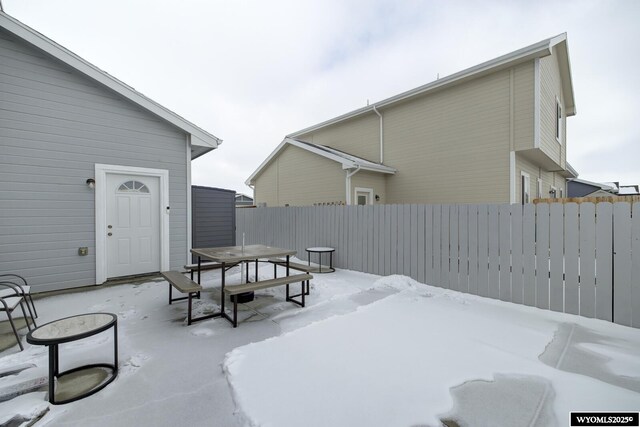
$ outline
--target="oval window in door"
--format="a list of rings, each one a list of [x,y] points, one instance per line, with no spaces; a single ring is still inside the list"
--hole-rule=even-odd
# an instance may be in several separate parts
[[[137,193],[149,193],[148,187],[143,183],[134,180],[130,180],[123,183],[118,187],[118,192]]]

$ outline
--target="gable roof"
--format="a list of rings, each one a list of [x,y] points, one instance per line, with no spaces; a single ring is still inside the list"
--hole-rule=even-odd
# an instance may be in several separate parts
[[[59,60],[86,76],[126,98],[146,110],[186,132],[191,136],[192,152],[192,158],[196,158],[216,148],[221,144],[222,140],[202,129],[154,101],[70,51],[62,46],[0,10],[0,26],[11,34]]]
[[[560,72],[563,83],[563,92],[565,103],[565,112],[568,116],[572,116],[576,113],[567,42],[567,35],[565,33],[542,41],[461,71],[383,100],[295,132],[286,135],[293,138],[364,114],[372,112],[376,109],[385,107],[426,93],[433,90],[456,84],[494,72],[512,67],[520,63],[550,55],[556,50],[559,60]]]
[[[286,137],[261,165],[255,171],[244,183],[248,185],[252,185],[254,180],[288,145],[292,145],[312,153],[336,162],[340,163],[345,170],[352,169],[356,169],[369,171],[388,174],[395,174],[396,169],[382,164],[375,163],[370,161],[333,148],[328,146],[306,142]]]

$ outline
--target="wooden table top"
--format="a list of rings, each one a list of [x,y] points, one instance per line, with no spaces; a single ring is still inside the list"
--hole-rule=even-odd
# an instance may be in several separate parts
[[[280,257],[297,254],[295,250],[267,246],[265,245],[245,245],[243,250],[242,246],[221,247],[207,248],[197,248],[191,249],[191,253],[197,256],[217,262],[226,263],[275,257]]]

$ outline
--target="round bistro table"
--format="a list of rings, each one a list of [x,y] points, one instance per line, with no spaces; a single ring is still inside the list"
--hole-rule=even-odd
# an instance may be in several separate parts
[[[328,247],[311,247],[305,249],[308,254],[308,264],[310,267],[311,257],[311,253],[318,253],[318,269],[317,273],[325,273],[336,272],[332,265],[332,255],[336,248]],[[322,253],[329,253],[329,267],[327,271],[322,271]]]
[[[30,344],[47,346],[49,351],[49,402],[53,404],[63,404],[78,400],[93,394],[104,388],[116,378],[118,373],[118,348],[117,325],[117,315],[110,313],[89,313],[56,320],[40,326],[28,333],[27,340]],[[58,345],[86,338],[110,329],[114,328],[114,364],[103,363],[84,365],[59,373],[59,362]],[[105,368],[111,371],[107,379],[96,386],[90,389],[63,400],[56,400],[55,384],[57,379],[69,374],[91,369],[93,368]]]

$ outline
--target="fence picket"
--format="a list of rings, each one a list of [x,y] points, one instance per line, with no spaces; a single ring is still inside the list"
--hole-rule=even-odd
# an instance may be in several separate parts
[[[596,318],[611,321],[612,319],[612,271],[612,225],[613,211],[611,203],[606,202],[597,204],[596,209]]]
[[[415,203],[410,206],[410,223],[408,229],[409,234],[410,238],[410,255],[411,253],[410,262],[410,270],[411,276],[414,280],[418,280],[418,207]]]
[[[398,265],[398,205],[391,205],[391,231],[390,260],[390,270],[389,274],[399,274]]]
[[[580,315],[587,317],[595,317],[596,313],[596,278],[595,274],[596,256],[596,229],[595,204],[591,203],[583,203],[579,205],[580,215],[579,227],[580,231],[579,247],[580,257],[580,268],[579,275]]]
[[[433,253],[434,225],[433,220],[434,210],[432,205],[427,205],[425,208],[425,260],[426,265],[425,276],[425,284],[432,284],[434,276],[433,259]]]
[[[514,204],[510,206],[511,214],[511,239],[512,261],[512,268],[511,277],[512,289],[511,302],[522,304],[524,300],[523,283],[523,205]]]
[[[442,205],[433,205],[433,276],[432,281],[428,284],[435,286],[439,286],[441,275],[441,260],[442,256],[441,245],[441,227]]]
[[[489,245],[488,240],[489,227],[488,220],[488,205],[480,205],[478,208],[478,283],[477,287],[479,296],[489,297],[489,283],[488,279],[489,267],[489,260],[488,249]]]
[[[564,222],[564,205],[559,203],[554,203],[550,205],[550,290],[549,294],[550,298],[550,304],[549,308],[554,311],[564,312],[564,282],[563,278],[564,248],[563,238],[564,234],[563,228]]]
[[[499,295],[500,299],[504,301],[511,301],[512,296],[511,281],[511,214],[510,205],[504,204],[499,206],[499,228],[500,226],[499,237]]]
[[[449,278],[450,250],[449,229],[450,209],[451,205],[441,205],[441,244],[440,249],[441,255],[440,280],[437,285],[441,287],[448,288],[449,286]]]
[[[450,269],[448,282],[449,282],[448,288],[455,290],[458,290],[458,281],[459,259],[459,240],[458,233],[459,229],[458,218],[458,205],[451,205],[449,219],[449,243],[450,249],[449,253],[450,255],[449,269]]]
[[[384,205],[385,214],[385,218],[384,235],[385,244],[384,267],[384,275],[391,275],[391,257],[392,235],[391,231],[392,215],[392,205]]]
[[[545,309],[549,308],[549,276],[550,272],[549,267],[549,204],[538,204],[536,207],[536,297],[536,307]]]
[[[416,227],[417,233],[417,257],[416,261],[417,275],[417,280],[422,283],[426,283],[425,280],[426,263],[425,258],[425,218],[426,210],[425,205],[417,205]]]
[[[564,311],[568,313],[579,314],[579,276],[578,272],[579,264],[579,226],[578,205],[575,203],[565,203],[564,230],[565,273],[565,302]]]
[[[499,206],[494,204],[489,205],[488,225],[489,227],[489,261],[488,296],[495,299],[499,298],[499,239],[500,235],[499,220]]]
[[[614,257],[613,269],[613,300],[614,306],[613,319],[616,323],[628,326],[631,326],[632,321],[631,256],[631,207],[629,203],[622,202],[614,204],[613,209],[613,215],[614,235],[613,240],[614,246],[613,251]]]
[[[411,205],[401,205],[403,209],[403,218],[402,222],[403,224],[401,237],[402,241],[403,252],[402,261],[402,274],[406,276],[411,276],[411,209]]]
[[[371,232],[373,239],[373,247],[371,272],[378,275],[380,274],[379,251],[380,246],[379,221],[379,205],[372,205],[372,212],[373,216],[372,221],[372,227]]]
[[[468,247],[469,259],[468,268],[469,272],[468,281],[468,291],[472,294],[478,294],[478,206],[474,205],[470,205],[468,208],[468,228],[469,232]]]
[[[463,292],[469,292],[468,275],[468,263],[469,259],[468,248],[468,239],[469,235],[468,228],[468,205],[460,205],[458,208],[459,238],[459,273],[457,289]]]

